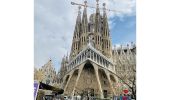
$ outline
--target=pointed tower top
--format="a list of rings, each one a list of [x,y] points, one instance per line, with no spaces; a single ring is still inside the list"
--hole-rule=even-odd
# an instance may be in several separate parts
[[[103,3],[103,16],[107,17],[106,14],[106,3]]]
[[[96,12],[99,13],[99,0],[96,0],[96,7],[97,5],[96,10],[97,8]]]
[[[50,62],[53,60],[50,58],[49,61]]]
[[[85,0],[84,2],[85,6],[83,7],[87,7],[87,1]]]
[[[99,0],[96,0],[97,4],[98,6],[99,4]]]
[[[85,0],[84,3],[84,9],[82,19],[82,23],[81,30],[82,28],[82,33],[87,33],[88,29],[88,25],[87,12],[87,1]]]
[[[80,12],[81,6],[79,6],[78,9],[78,14],[81,14],[81,10]]]
[[[106,3],[103,3],[104,8],[106,5]]]
[[[106,9],[106,3],[103,3],[103,10],[105,13]]]

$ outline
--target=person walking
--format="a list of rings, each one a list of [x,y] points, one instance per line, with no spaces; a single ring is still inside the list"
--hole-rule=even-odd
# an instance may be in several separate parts
[[[123,100],[122,94],[120,94],[119,100]]]
[[[123,100],[127,100],[127,98],[126,94],[124,94],[123,99]]]
[[[118,96],[115,95],[113,98],[113,100],[118,100]]]
[[[128,98],[127,100],[131,100],[131,95],[128,95],[127,99]]]

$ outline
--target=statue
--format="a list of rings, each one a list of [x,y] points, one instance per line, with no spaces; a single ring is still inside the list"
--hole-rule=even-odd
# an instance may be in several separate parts
[[[94,46],[94,38],[92,33],[91,32],[88,36],[88,45],[95,47]]]

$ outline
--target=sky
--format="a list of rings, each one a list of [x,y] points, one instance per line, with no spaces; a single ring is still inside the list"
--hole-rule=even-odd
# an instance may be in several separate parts
[[[83,0],[34,0],[34,67],[39,68],[49,61],[49,59],[52,59],[53,65],[57,71],[59,70],[62,57],[65,55],[69,54],[71,46],[72,38],[76,21],[76,19],[78,11],[78,6],[72,5],[71,6],[71,1],[79,3],[83,3],[85,1]],[[132,42],[136,43],[136,1],[134,0],[99,0],[99,6],[102,7],[102,3],[106,2],[106,8],[114,10],[116,10],[116,12],[107,12],[112,42],[113,46],[114,45],[126,44]],[[96,1],[94,0],[87,0],[88,4],[89,5],[94,6],[96,5]],[[95,9],[87,9],[87,13],[89,18],[89,15],[95,12]],[[80,10],[83,11],[83,8]],[[102,13],[102,9],[100,12]]]

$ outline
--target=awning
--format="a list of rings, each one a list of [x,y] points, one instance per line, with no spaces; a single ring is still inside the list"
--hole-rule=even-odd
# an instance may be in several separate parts
[[[39,89],[50,90],[54,93],[59,94],[61,94],[65,91],[63,89],[54,87],[55,86],[48,85],[44,83],[40,82],[39,87]]]

